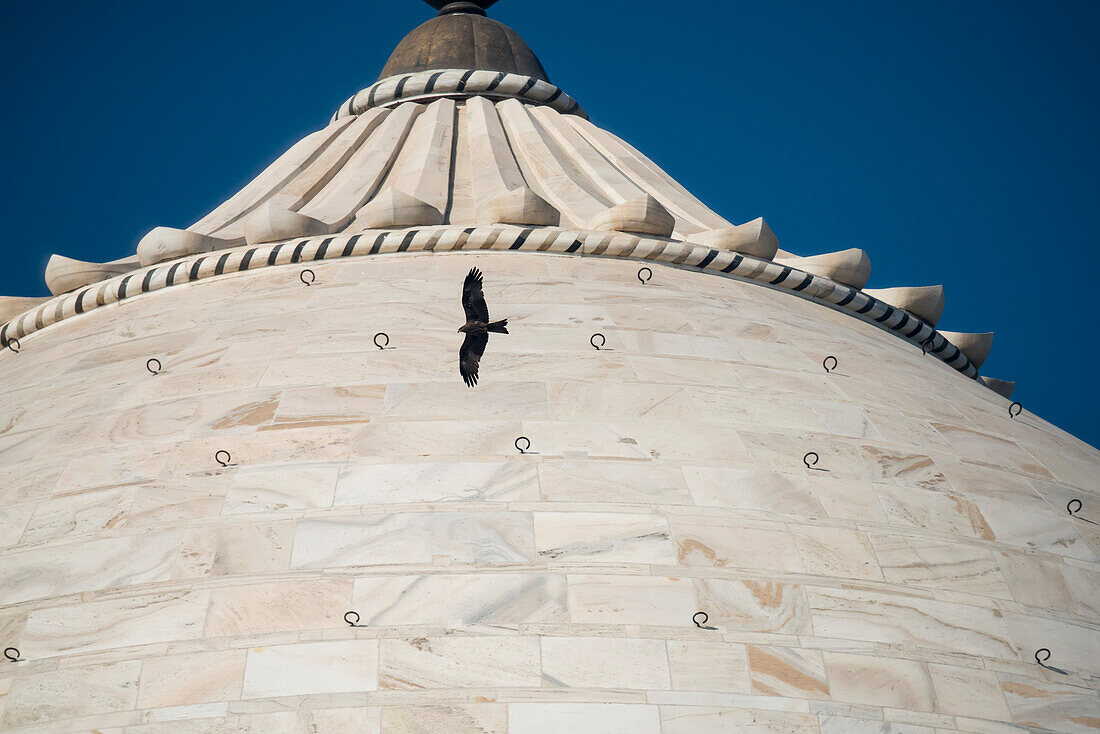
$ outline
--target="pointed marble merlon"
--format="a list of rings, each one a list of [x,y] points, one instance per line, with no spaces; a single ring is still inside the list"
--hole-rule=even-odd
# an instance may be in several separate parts
[[[853,288],[861,289],[866,285],[871,273],[870,259],[862,249],[852,248],[846,250],[806,257],[795,257],[785,253],[775,258],[775,262],[830,279]]]
[[[893,306],[904,310],[933,326],[938,322],[943,312],[945,300],[943,286],[900,287],[881,289],[863,289],[865,294]]]
[[[437,208],[420,199],[395,188],[389,188],[382,192],[360,209],[355,219],[356,225],[371,229],[440,225],[444,223],[443,215]]]
[[[982,376],[979,378],[988,388],[1005,398],[1011,398],[1016,383],[1012,381],[1006,381],[988,377]]]
[[[34,308],[48,300],[48,297],[22,297],[0,296],[0,324],[7,323],[17,316]]]
[[[675,227],[675,219],[664,206],[649,194],[644,194],[636,198],[612,207],[597,215],[589,223],[589,228],[598,231],[617,231],[629,233],[670,237]]]
[[[143,237],[137,248],[137,257],[142,266],[146,266],[195,254],[208,252],[233,246],[234,242],[194,232],[167,227],[156,227]]]
[[[498,196],[490,201],[485,207],[483,218],[490,223],[499,224],[542,226],[557,226],[560,222],[560,212],[543,198],[527,187],[519,187]]]
[[[107,263],[96,263],[77,260],[55,254],[50,257],[45,270],[45,281],[52,294],[58,295],[132,271],[142,266],[135,256]]]
[[[993,332],[981,333],[963,333],[944,331],[938,332],[951,343],[959,349],[976,368],[980,368],[990,354],[994,336]]]
[[[331,227],[326,223],[314,218],[292,211],[271,203],[265,203],[248,216],[244,223],[244,230],[246,242],[251,245],[274,242],[301,237],[317,236],[330,233]]]
[[[718,229],[693,234],[688,238],[691,243],[704,245],[712,248],[732,251],[767,260],[772,260],[778,249],[778,239],[762,217],[738,226]]]

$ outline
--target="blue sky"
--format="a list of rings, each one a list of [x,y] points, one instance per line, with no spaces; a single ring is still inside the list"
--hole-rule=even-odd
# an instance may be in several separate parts
[[[633,143],[724,217],[738,222],[764,215],[787,250],[806,255],[860,246],[873,260],[871,287],[943,283],[948,294],[943,329],[998,333],[983,374],[1018,381],[1015,397],[1037,413],[1095,445],[1100,445],[1096,376],[1099,353],[1089,312],[1100,227],[1099,44],[1100,2],[799,1],[760,3],[629,0],[501,0],[489,14],[516,29],[538,54],[552,79],[583,104],[595,122]],[[21,3],[6,11],[1,45],[5,187],[0,209],[6,228],[0,294],[45,295],[42,273],[50,252],[102,262],[131,254],[140,236],[156,225],[186,227],[229,196],[296,140],[325,124],[340,101],[374,81],[399,38],[435,12],[417,0],[151,3],[122,0],[111,3]]]

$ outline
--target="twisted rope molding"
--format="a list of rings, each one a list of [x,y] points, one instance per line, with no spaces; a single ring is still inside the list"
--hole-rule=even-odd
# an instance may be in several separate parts
[[[587,115],[577,102],[557,86],[537,78],[512,73],[477,70],[450,69],[446,70],[432,70],[388,77],[358,92],[340,106],[330,121],[344,117],[358,115],[374,107],[382,107],[406,101],[455,95],[521,99],[526,102],[548,106],[564,114],[575,114],[587,119]]]
[[[7,347],[11,338],[21,338],[63,320],[103,306],[157,290],[227,274],[273,266],[343,258],[407,252],[490,251],[523,251],[623,258],[643,262],[657,262],[741,278],[822,301],[890,331],[907,341],[927,347],[927,351],[964,375],[977,380],[978,371],[962,352],[931,326],[903,310],[831,279],[754,257],[679,241],[645,238],[618,232],[489,226],[460,229],[443,227],[401,230],[372,230],[353,235],[333,235],[206,253],[148,267],[64,294],[11,320],[0,329],[0,346]]]

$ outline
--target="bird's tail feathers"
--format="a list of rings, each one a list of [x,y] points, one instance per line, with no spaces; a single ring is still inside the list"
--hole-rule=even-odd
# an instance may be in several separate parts
[[[489,332],[508,334],[507,326],[508,320],[504,319],[490,323],[486,326],[486,330]]]

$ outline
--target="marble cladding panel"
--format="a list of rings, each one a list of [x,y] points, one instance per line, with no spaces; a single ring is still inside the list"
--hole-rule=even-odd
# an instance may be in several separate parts
[[[451,255],[393,255],[313,263],[317,286],[301,288],[293,265],[178,286],[67,320],[28,337],[19,356],[0,354],[0,645],[18,647],[23,662],[0,665],[0,728],[20,732],[184,733],[465,732],[912,734],[1100,731],[1100,529],[1065,514],[1071,498],[1100,507],[1100,453],[1029,414],[1010,420],[1006,401],[882,330],[804,299],[738,281],[659,266],[646,286],[636,282],[637,263],[556,255],[468,253]],[[511,334],[493,337],[481,365],[482,383],[471,391],[457,377],[458,284],[474,264],[484,270],[491,313],[510,319]],[[1042,646],[1066,676],[1038,668],[1032,656]],[[161,375],[144,371],[149,356],[162,360]],[[827,375],[820,361],[831,353],[840,365]],[[391,336],[385,351],[372,342],[378,330]],[[233,455],[227,468],[213,460],[222,448]],[[607,338],[599,352],[588,341],[595,331]]]

